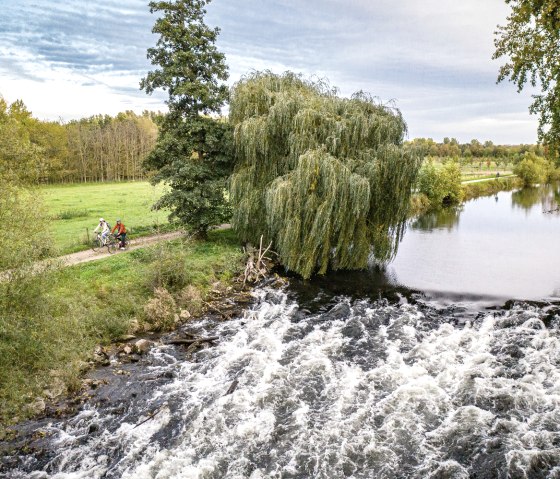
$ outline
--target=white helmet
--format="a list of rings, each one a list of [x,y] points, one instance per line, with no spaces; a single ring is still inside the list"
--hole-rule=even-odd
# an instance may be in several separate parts
[[[101,219],[100,217],[99,222],[104,222],[105,221],[102,217]]]

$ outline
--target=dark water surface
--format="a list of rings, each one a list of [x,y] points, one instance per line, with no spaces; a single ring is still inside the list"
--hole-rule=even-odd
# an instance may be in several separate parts
[[[486,197],[473,200],[458,208],[425,215],[411,224],[400,246],[396,259],[389,267],[387,272],[392,281],[411,288],[427,291],[462,293],[510,299],[540,299],[560,297],[560,212],[551,210],[557,209],[560,203],[560,188],[556,185],[537,188],[529,188],[514,192],[501,192],[495,197]]]
[[[75,415],[66,419],[48,418],[28,425],[36,438],[27,451],[0,458],[0,477],[14,479],[269,479],[348,478],[375,479],[560,479],[560,303],[500,302],[496,298],[550,298],[558,294],[558,239],[560,216],[541,213],[555,208],[553,190],[537,189],[469,202],[462,210],[423,217],[409,230],[398,258],[387,274],[379,271],[335,274],[305,282],[294,279],[283,289],[262,288],[255,290],[255,304],[230,322],[215,322],[211,318],[189,325],[197,334],[221,337],[215,347],[197,352],[191,360],[185,360],[180,346],[165,345],[153,349],[139,365],[123,367],[129,375],[104,388]]]

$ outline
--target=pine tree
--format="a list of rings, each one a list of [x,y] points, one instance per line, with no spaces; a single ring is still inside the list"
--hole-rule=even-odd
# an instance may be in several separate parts
[[[225,197],[226,181],[231,171],[231,134],[228,122],[211,117],[219,113],[228,96],[228,88],[223,82],[229,78],[224,56],[215,45],[220,29],[208,27],[204,22],[205,7],[211,0],[178,0],[173,1],[153,1],[149,3],[150,13],[161,12],[162,16],[156,20],[152,32],[159,35],[156,47],[148,49],[148,58],[157,69],[148,73],[139,86],[149,94],[158,89],[167,90],[169,111],[161,121],[157,145],[146,161],[146,167],[157,170],[153,182],[163,181],[169,183],[172,189],[156,203],[155,208],[171,208],[171,219],[177,219],[189,230],[204,236],[209,228],[226,220],[230,213]]]

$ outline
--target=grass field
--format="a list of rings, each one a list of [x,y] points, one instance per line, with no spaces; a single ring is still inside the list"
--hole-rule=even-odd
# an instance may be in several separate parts
[[[52,221],[52,231],[56,249],[58,254],[65,254],[87,248],[86,227],[90,233],[96,226],[100,217],[106,219],[112,227],[115,223],[116,218],[120,218],[133,236],[149,234],[157,228],[168,229],[167,211],[152,211],[151,207],[164,191],[164,186],[160,185],[153,187],[147,182],[80,184],[46,186],[41,188],[45,204]]]

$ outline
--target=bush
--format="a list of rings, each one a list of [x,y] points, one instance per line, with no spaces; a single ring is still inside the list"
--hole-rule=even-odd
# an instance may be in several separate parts
[[[439,207],[445,205],[459,204],[462,200],[461,175],[460,165],[453,161],[448,162],[444,165],[437,165],[431,161],[423,163],[418,176],[417,185],[418,193],[425,195],[428,199],[432,207]]]
[[[154,297],[148,301],[144,307],[145,318],[151,329],[157,331],[167,330],[172,328],[175,322],[176,304],[172,295],[164,288],[156,288],[154,291]]]
[[[200,290],[193,286],[189,285],[181,291],[178,297],[178,300],[181,307],[188,310],[191,315],[196,316],[200,315],[203,311],[203,299]]]
[[[529,186],[533,185],[546,183],[552,179],[555,174],[554,164],[550,161],[533,153],[529,152],[525,154],[523,159],[514,167],[513,172],[521,178],[525,186]]]
[[[170,249],[168,245],[158,245],[153,249],[154,253],[152,261],[155,261],[148,277],[148,286],[152,288],[164,288],[174,292],[179,291],[191,282],[192,274],[187,268],[187,250],[182,248]]]

